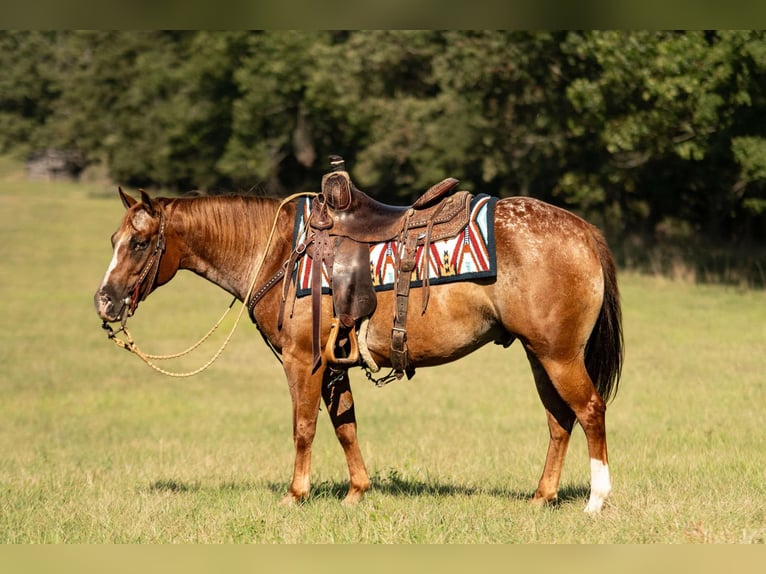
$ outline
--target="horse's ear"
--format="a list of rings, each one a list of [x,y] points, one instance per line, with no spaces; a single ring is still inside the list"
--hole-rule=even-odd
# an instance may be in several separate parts
[[[150,215],[154,215],[155,211],[153,202],[147,193],[143,189],[139,189],[141,196],[141,201],[147,211]]]
[[[133,206],[137,201],[125,193],[123,191],[121,187],[118,187],[119,194],[122,202],[126,209],[128,209]]]

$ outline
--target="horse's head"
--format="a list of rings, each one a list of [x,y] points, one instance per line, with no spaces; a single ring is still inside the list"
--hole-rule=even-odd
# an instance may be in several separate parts
[[[112,236],[113,256],[102,282],[94,297],[95,307],[101,319],[110,322],[124,320],[133,313],[138,305],[154,288],[170,280],[177,269],[177,260],[174,265],[170,260],[178,258],[164,256],[167,249],[167,221],[161,201],[153,201],[142,189],[140,202],[127,195],[120,187],[119,192],[122,202],[127,210],[118,229]]]

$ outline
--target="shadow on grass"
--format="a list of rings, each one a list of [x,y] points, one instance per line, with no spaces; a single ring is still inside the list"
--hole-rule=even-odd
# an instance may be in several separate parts
[[[397,470],[391,470],[384,476],[376,474],[371,477],[371,487],[370,492],[376,492],[395,497],[411,498],[428,496],[449,497],[467,497],[484,495],[512,500],[526,501],[532,498],[533,490],[521,490],[510,488],[486,488],[446,483],[434,480],[424,480],[402,477]],[[348,481],[323,481],[313,485],[309,499],[334,499],[341,500],[346,496],[348,488]],[[560,489],[557,504],[587,500],[589,493],[589,485],[568,485]],[[285,483],[270,483],[269,488],[274,492],[281,495],[286,493]]]
[[[445,483],[433,480],[423,480],[402,477],[397,471],[391,470],[385,476],[375,475],[371,477],[371,491],[394,497],[417,497],[430,496],[447,497],[451,496],[464,497],[485,495],[521,501],[530,500],[533,491],[508,488],[485,488]],[[180,494],[206,492],[222,493],[231,492],[245,492],[263,488],[264,484],[248,481],[236,482],[228,481],[217,484],[203,484],[198,481],[191,482],[172,479],[160,479],[150,484],[146,490],[151,493],[175,493]],[[340,501],[347,495],[348,481],[325,480],[312,485],[311,493],[308,500],[334,499]],[[585,485],[568,485],[560,488],[557,504],[586,500],[589,493],[589,487]],[[264,486],[280,497],[287,493],[287,482],[268,482]]]

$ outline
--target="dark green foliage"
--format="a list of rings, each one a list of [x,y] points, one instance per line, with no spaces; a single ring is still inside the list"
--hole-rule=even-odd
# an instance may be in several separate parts
[[[343,154],[356,182],[379,199],[405,203],[445,176],[458,177],[465,188],[499,195],[530,194],[582,213],[619,241],[633,235],[693,244],[702,238],[738,244],[766,241],[766,33],[749,31],[631,32],[386,31],[282,31],[256,32],[164,31],[122,32],[0,32],[0,151],[23,155],[45,148],[74,149],[93,163],[104,163],[114,179],[124,184],[207,191],[262,189],[276,194],[317,189],[330,153]]]
[[[23,153],[44,147],[45,143],[41,136],[45,129],[51,115],[53,105],[60,94],[61,82],[56,70],[56,46],[58,39],[58,33],[2,31],[0,35],[0,115],[0,152],[7,152],[13,150]]]

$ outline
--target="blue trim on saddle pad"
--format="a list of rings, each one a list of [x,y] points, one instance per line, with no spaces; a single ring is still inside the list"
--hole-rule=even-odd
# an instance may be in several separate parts
[[[471,198],[471,215],[468,224],[455,237],[431,243],[428,255],[429,284],[433,285],[495,277],[497,270],[494,227],[495,204],[499,199],[482,193]],[[376,291],[392,290],[395,271],[393,251],[399,246],[395,240],[370,246],[370,262],[373,285]],[[311,294],[311,258],[306,255],[299,261],[292,280],[297,283],[297,298]],[[311,198],[302,198],[297,205],[293,239],[293,248],[301,236],[310,210]],[[424,267],[424,246],[419,246],[416,255],[416,267],[410,287],[420,287],[424,283],[421,277]],[[331,294],[326,274],[322,281],[322,294]]]

